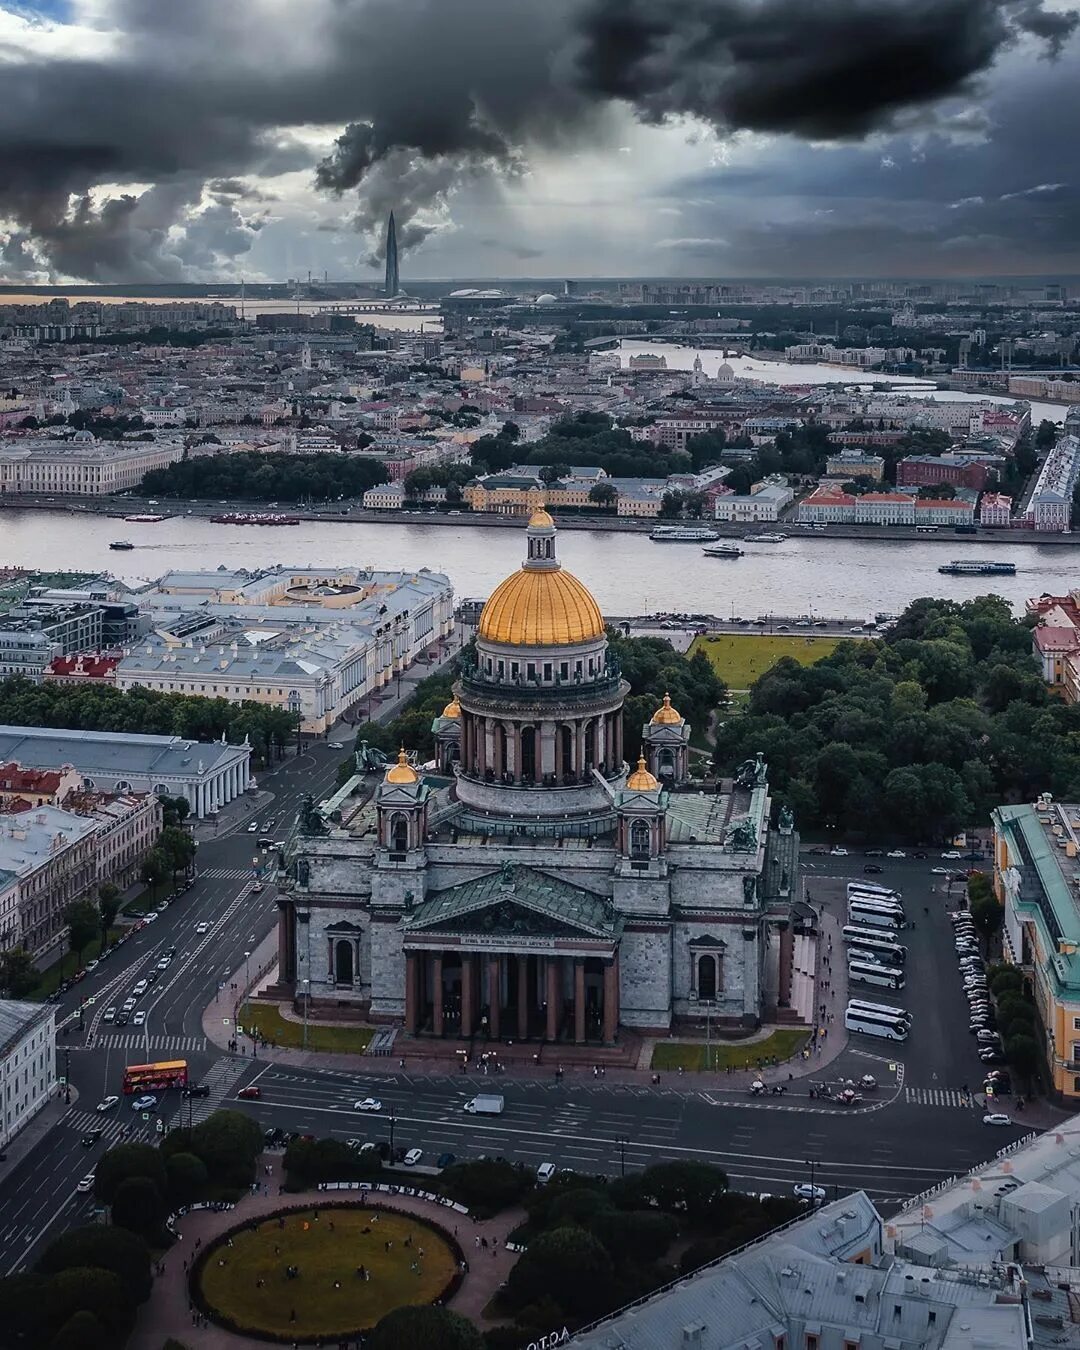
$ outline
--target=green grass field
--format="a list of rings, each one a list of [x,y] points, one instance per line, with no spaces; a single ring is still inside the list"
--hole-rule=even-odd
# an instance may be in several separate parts
[[[379,1212],[377,1222],[370,1223],[374,1210],[362,1205],[332,1208],[319,1205],[317,1221],[313,1210],[286,1215],[283,1230],[276,1216],[234,1236],[232,1248],[223,1243],[211,1251],[201,1272],[202,1293],[209,1306],[252,1332],[279,1333],[303,1342],[316,1337],[347,1337],[374,1325],[385,1313],[399,1306],[429,1303],[443,1291],[457,1267],[453,1250],[434,1228],[408,1216]],[[287,1266],[299,1267],[297,1279],[286,1278]],[[360,1265],[372,1274],[368,1281],[357,1276]]]
[[[713,1042],[710,1047],[709,1063],[706,1065],[706,1045],[702,1042],[688,1042],[668,1041],[658,1043],[654,1048],[651,1066],[654,1071],[683,1069],[693,1071],[725,1069],[730,1066],[737,1069],[754,1068],[764,1058],[774,1057],[780,1062],[793,1058],[807,1041],[809,1033],[804,1030],[786,1029],[776,1031],[764,1040],[745,1044]]]
[[[745,690],[783,657],[791,657],[802,665],[812,665],[834,651],[841,639],[811,636],[785,635],[766,635],[747,633],[695,638],[690,650],[691,655],[700,650],[705,652],[717,673],[732,690]]]
[[[246,1004],[242,1010],[239,1019],[245,1035],[255,1028],[262,1038],[282,1047],[301,1048],[303,1044],[303,1024],[284,1018],[275,1004],[254,1002]],[[308,1021],[307,1048],[315,1052],[364,1053],[371,1039],[374,1030],[365,1027],[322,1025]]]

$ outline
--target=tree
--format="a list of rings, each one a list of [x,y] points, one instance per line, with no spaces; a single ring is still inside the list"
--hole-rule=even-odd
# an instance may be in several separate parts
[[[114,1192],[111,1207],[111,1216],[113,1224],[139,1235],[149,1242],[156,1242],[159,1238],[166,1212],[163,1194],[157,1185],[148,1176],[131,1176],[118,1183]]]
[[[179,826],[168,826],[163,829],[158,841],[158,847],[166,857],[175,883],[177,873],[181,871],[187,872],[193,863],[195,855],[195,842],[190,833]]]
[[[1039,449],[1048,449],[1055,444],[1060,428],[1053,422],[1047,419],[1042,419],[1035,433],[1034,440],[1035,446]]]
[[[92,1313],[110,1335],[109,1345],[124,1345],[134,1323],[135,1303],[117,1276],[112,1271],[90,1267],[76,1267],[63,1270],[50,1278],[47,1287],[47,1316],[54,1336],[75,1313],[85,1310]]]
[[[502,1160],[485,1159],[477,1161],[457,1163],[443,1171],[441,1185],[444,1192],[473,1212],[483,1215],[492,1215],[520,1202],[523,1196],[535,1187],[535,1175],[528,1169]]]
[[[149,1248],[142,1238],[124,1228],[97,1224],[70,1230],[52,1241],[38,1260],[35,1270],[44,1275],[51,1275],[66,1269],[78,1267],[94,1267],[112,1271],[137,1303],[145,1302],[152,1290],[152,1280]]]
[[[105,946],[109,931],[115,921],[120,909],[122,901],[120,889],[113,883],[107,881],[98,886],[98,912],[100,923],[102,949]]]
[[[37,987],[40,977],[30,953],[20,948],[14,948],[0,953],[0,994],[8,998],[19,999],[24,997]]]
[[[600,481],[591,487],[588,495],[591,502],[603,508],[610,508],[615,506],[618,500],[618,491],[610,482]]]
[[[163,816],[163,826],[181,825],[187,818],[190,812],[190,804],[184,796],[162,796],[160,800]]]
[[[165,1170],[163,1157],[158,1149],[145,1143],[116,1144],[99,1159],[95,1172],[95,1196],[105,1204],[111,1204],[117,1188],[123,1181],[133,1177],[149,1178],[161,1194],[165,1188]]]
[[[984,943],[987,947],[991,939],[1001,926],[1003,918],[1003,908],[994,895],[980,897],[978,900],[972,902],[970,911],[973,923],[983,937]]]
[[[1007,1059],[1018,1075],[1025,1080],[1029,1090],[1041,1064],[1041,1055],[1038,1043],[1031,1035],[1019,1034],[1004,1040],[1004,1051]]]
[[[511,1271],[506,1284],[506,1302],[511,1308],[521,1309],[540,1299],[550,1297],[570,1316],[584,1318],[597,1314],[605,1308],[610,1294],[614,1269],[610,1255],[596,1237],[576,1226],[566,1226],[543,1233],[533,1240]]]
[[[70,950],[74,953],[77,963],[81,963],[81,952],[100,932],[100,914],[93,902],[88,900],[80,900],[67,905],[63,911],[64,921],[68,927],[68,940]]]
[[[380,1320],[365,1340],[366,1350],[416,1350],[420,1346],[425,1350],[483,1350],[484,1341],[476,1327],[464,1317],[447,1309],[430,1306],[405,1306],[394,1309]]]
[[[693,1162],[671,1162],[656,1164],[645,1169],[638,1177],[643,1204],[634,1204],[632,1208],[650,1208],[676,1214],[685,1214],[692,1219],[702,1220],[711,1216],[716,1205],[728,1191],[728,1178],[724,1170],[712,1164]]]
[[[49,1344],[49,1350],[112,1350],[113,1341],[110,1335],[94,1313],[85,1309],[76,1312],[63,1324]]]
[[[255,1160],[264,1147],[262,1131],[251,1117],[241,1112],[232,1110],[219,1110],[195,1127],[191,1132],[190,1151],[203,1160],[213,1181],[223,1184],[248,1185],[254,1177]]]
[[[208,1172],[206,1166],[198,1156],[189,1152],[179,1152],[168,1156],[165,1163],[167,1182],[167,1196],[171,1208],[176,1209],[191,1204],[204,1193],[208,1180]]]
[[[149,887],[152,897],[156,895],[158,885],[169,875],[170,863],[168,855],[159,847],[154,847],[143,859],[140,868],[140,879]]]
[[[929,484],[920,486],[917,494],[920,499],[939,500],[951,500],[956,498],[956,490],[954,485],[947,483],[939,483],[937,484]]]

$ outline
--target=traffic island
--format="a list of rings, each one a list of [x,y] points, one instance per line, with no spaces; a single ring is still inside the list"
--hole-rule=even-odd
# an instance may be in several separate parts
[[[410,1214],[373,1205],[308,1205],[282,1209],[221,1233],[196,1259],[189,1278],[193,1304],[210,1319],[230,1331],[269,1342],[334,1343],[362,1336],[393,1308],[447,1302],[462,1281],[464,1258],[452,1235]]]

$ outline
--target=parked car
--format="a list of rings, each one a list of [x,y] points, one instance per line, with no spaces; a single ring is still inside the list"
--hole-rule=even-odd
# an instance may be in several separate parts
[[[870,858],[875,858],[884,856],[884,851],[879,848],[871,848],[863,850],[863,856]]]
[[[411,1166],[417,1165],[420,1161],[423,1155],[422,1149],[417,1148],[413,1148],[404,1153],[402,1160],[405,1166]]]
[[[538,1184],[545,1185],[552,1180],[556,1173],[556,1167],[554,1163],[550,1162],[544,1162],[537,1167],[536,1176]]]
[[[957,850],[952,850],[944,852],[940,855],[942,859],[951,860],[960,860],[963,856],[961,852]]]
[[[844,857],[848,856],[849,852],[847,849],[839,846],[835,846],[829,851],[832,856]]]
[[[983,1122],[985,1125],[998,1126],[1009,1126],[1014,1123],[1009,1116],[1003,1113],[988,1113],[983,1116]]]
[[[827,856],[829,852],[828,847],[823,845],[813,845],[808,850],[808,854],[815,856]]]
[[[884,870],[882,866],[875,864],[866,864],[863,868],[864,874],[875,875],[882,874]]]
[[[825,1188],[807,1183],[796,1183],[792,1189],[793,1195],[797,1198],[813,1202],[817,1204],[824,1202],[826,1195]]]

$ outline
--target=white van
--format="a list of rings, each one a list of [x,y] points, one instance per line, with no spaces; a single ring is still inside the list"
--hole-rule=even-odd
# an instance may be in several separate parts
[[[551,1162],[545,1162],[538,1166],[536,1174],[538,1184],[545,1185],[555,1176],[557,1170],[555,1164]]]

